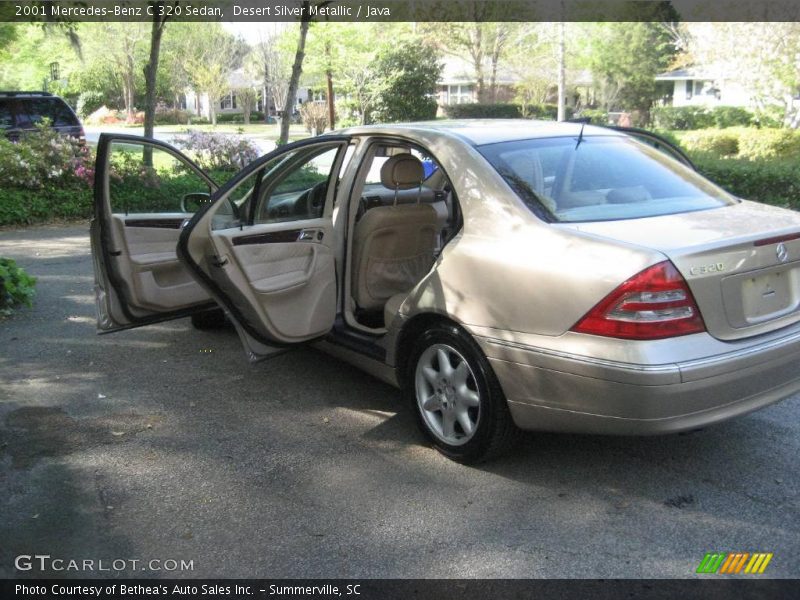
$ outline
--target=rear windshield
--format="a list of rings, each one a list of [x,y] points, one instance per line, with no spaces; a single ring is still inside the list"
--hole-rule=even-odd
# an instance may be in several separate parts
[[[79,122],[71,110],[62,99],[53,97],[45,97],[37,98],[30,97],[16,99],[16,126],[20,128],[29,128],[39,123],[45,118],[49,119],[53,127],[79,126]]]
[[[551,138],[506,142],[479,146],[478,150],[493,166],[525,203],[538,214],[544,210],[551,219],[562,222],[601,221],[639,218],[716,208],[737,202],[734,198],[686,166],[656,149],[627,137],[615,136],[586,136],[579,142],[576,137]]]

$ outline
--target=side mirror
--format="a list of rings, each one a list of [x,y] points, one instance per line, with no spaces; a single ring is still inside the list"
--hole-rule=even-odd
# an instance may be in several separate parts
[[[187,213],[195,213],[201,206],[210,202],[210,194],[206,192],[192,192],[194,193],[185,194],[181,201],[181,211]]]

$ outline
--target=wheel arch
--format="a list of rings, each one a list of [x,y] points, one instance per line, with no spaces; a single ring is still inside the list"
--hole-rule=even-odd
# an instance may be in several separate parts
[[[443,313],[426,311],[418,313],[413,316],[404,323],[397,336],[394,351],[394,361],[399,383],[403,386],[411,351],[416,341],[422,333],[434,325],[438,324],[451,325],[462,331],[474,340],[474,338],[468,329],[462,324]]]

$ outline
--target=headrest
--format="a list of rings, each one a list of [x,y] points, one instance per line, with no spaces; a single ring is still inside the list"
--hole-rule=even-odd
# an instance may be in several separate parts
[[[381,182],[384,187],[396,190],[404,190],[419,187],[424,178],[424,169],[421,161],[411,154],[405,153],[390,157],[384,164],[381,169]]]

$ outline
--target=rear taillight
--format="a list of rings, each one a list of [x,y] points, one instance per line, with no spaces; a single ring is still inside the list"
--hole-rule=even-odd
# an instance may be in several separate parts
[[[686,335],[705,331],[705,325],[687,283],[671,262],[665,261],[648,268],[626,281],[608,295],[582,318],[571,330],[576,332],[627,339],[645,340],[658,339]]]

